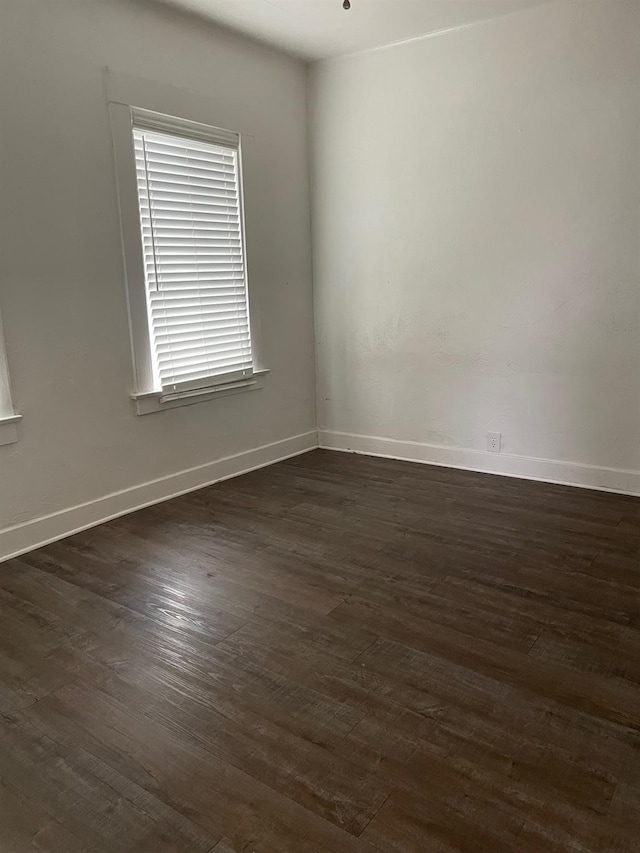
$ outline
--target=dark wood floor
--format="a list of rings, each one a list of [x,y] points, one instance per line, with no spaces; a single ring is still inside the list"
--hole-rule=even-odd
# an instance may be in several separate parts
[[[380,853],[638,853],[640,843],[640,499],[396,462],[318,451],[114,521],[1,565],[0,574],[0,848],[3,853],[30,851],[137,853]]]

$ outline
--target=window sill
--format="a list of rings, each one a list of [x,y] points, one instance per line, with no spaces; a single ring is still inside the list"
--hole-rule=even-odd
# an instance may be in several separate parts
[[[17,424],[21,421],[22,417],[21,415],[11,415],[13,416],[0,417],[0,446],[17,442],[18,440]]]
[[[157,392],[133,394],[132,398],[135,402],[138,415],[146,415],[171,409],[195,404],[250,391],[261,390],[264,386],[264,380],[269,371],[266,369],[255,371],[252,378],[232,383],[215,388],[203,389],[195,391],[189,391],[173,394],[164,394]]]

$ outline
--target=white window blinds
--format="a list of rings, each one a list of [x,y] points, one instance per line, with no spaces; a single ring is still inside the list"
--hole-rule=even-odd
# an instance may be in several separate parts
[[[222,130],[211,141],[145,127],[135,123],[133,129],[150,332],[155,380],[164,393],[211,387],[244,379],[252,375],[252,357],[244,255],[239,157],[239,137]]]

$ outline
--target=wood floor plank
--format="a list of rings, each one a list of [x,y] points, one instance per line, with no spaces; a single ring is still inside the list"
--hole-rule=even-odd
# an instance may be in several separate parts
[[[568,627],[544,628],[531,648],[529,653],[536,658],[561,664],[566,667],[618,679],[631,681],[636,685],[640,685],[640,635],[636,629],[624,627],[615,632],[615,640],[608,636],[608,632],[581,631]]]
[[[537,660],[533,656],[520,654],[503,647],[500,651],[491,644],[478,641],[471,647],[466,639],[445,631],[438,626],[411,646],[385,639],[380,640],[359,658],[363,663],[377,671],[391,675],[399,671],[407,683],[419,688],[433,675],[451,672],[461,673],[460,678],[474,684],[481,676],[491,681],[496,700],[513,689],[520,691],[531,698],[537,695],[551,699],[569,708],[640,731],[640,690],[630,682],[625,682]]]
[[[276,628],[262,624],[253,624],[221,643],[219,648],[239,655],[242,661],[250,660],[359,711],[361,716],[368,714],[376,719],[383,720],[403,731],[416,731],[423,719],[421,713],[425,703],[421,692],[368,669],[362,663],[341,661],[327,651],[293,638],[285,627]]]
[[[517,838],[522,826],[518,821],[514,825],[508,817],[503,818],[494,810],[488,811],[482,799],[469,797],[466,810],[456,809],[433,797],[410,797],[405,793],[392,795],[366,829],[363,836],[384,850],[400,853],[422,853],[426,850],[435,853],[508,853],[516,848]]]
[[[0,849],[9,853],[180,853],[637,853],[640,825],[640,500],[631,497],[362,456],[316,451],[103,524],[3,564],[0,577]]]
[[[250,709],[237,698],[237,689],[229,696],[222,696],[217,679],[147,667],[118,668],[118,676],[108,670],[93,679],[92,684],[126,707],[143,707],[148,721],[156,721],[184,740],[193,740],[217,758],[246,773],[354,835],[359,835],[389,794],[389,787],[373,774],[354,774],[351,764],[311,739],[310,726],[306,719],[309,709],[299,702],[295,709],[287,698],[287,713],[303,718],[298,725],[289,723],[287,728],[271,721],[261,708]],[[342,727],[341,719],[334,716],[324,697],[318,696],[319,704],[328,709],[327,728],[335,724],[337,738]]]
[[[53,817],[45,811],[41,804],[24,796],[5,780],[0,780],[0,818],[2,830],[2,846],[7,851],[48,851],[48,853],[95,853],[95,847],[89,848],[87,842],[74,835],[66,829]]]
[[[68,831],[79,838],[87,847],[110,853],[133,851],[137,853],[179,853],[206,853],[217,840],[183,816],[88,753],[67,742],[62,750],[59,744],[44,734],[23,716],[3,717],[0,733],[0,773],[22,796],[50,814]]]
[[[211,835],[229,839],[232,845],[242,850],[251,845],[257,851],[312,851],[320,849],[334,849],[339,853],[371,853],[369,846],[283,795],[217,757],[194,738],[151,717],[145,708],[126,703],[101,689],[81,683],[62,689],[31,708],[29,717],[48,732],[54,730],[65,748],[79,743],[86,752],[114,768],[114,772],[148,791],[158,802],[183,815]]]

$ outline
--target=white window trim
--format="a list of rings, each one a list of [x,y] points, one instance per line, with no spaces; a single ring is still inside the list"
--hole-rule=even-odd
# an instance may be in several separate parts
[[[137,414],[142,415],[157,412],[233,395],[247,391],[260,390],[264,387],[264,380],[269,371],[265,369],[254,369],[253,376],[249,379],[243,380],[208,388],[167,394],[155,391],[144,393],[144,392],[131,395],[136,404]]]
[[[23,417],[15,413],[12,403],[7,360],[1,317],[0,318],[0,446],[11,444],[18,441],[18,436],[17,425]]]
[[[116,175],[126,284],[127,288],[130,332],[134,375],[134,388],[131,396],[135,403],[138,416],[263,388],[265,378],[269,371],[258,363],[256,349],[258,335],[255,306],[248,289],[250,328],[253,345],[253,377],[195,391],[184,391],[169,395],[155,387],[143,260],[143,253],[140,226],[134,143],[132,130],[136,111],[165,115],[167,127],[180,131],[180,120],[152,108],[157,106],[157,97],[153,97],[150,109],[136,97],[137,104],[125,103],[119,91],[119,100],[109,96],[108,104],[110,115]],[[184,127],[200,125],[204,136],[210,125],[184,117]],[[245,273],[247,268],[244,219],[242,215],[243,246],[245,253]],[[240,161],[239,180],[242,195],[242,166]],[[107,70],[107,86],[112,80]]]

